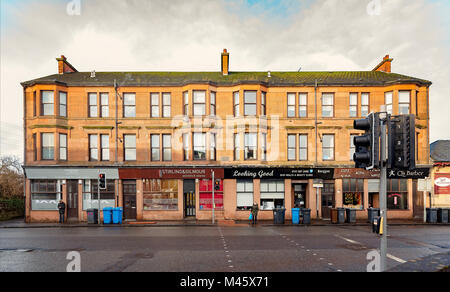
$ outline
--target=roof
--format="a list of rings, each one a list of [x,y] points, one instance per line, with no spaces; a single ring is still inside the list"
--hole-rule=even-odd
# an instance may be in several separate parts
[[[450,140],[439,140],[434,142],[430,145],[431,157],[434,161],[439,162],[450,162]]]
[[[66,86],[113,86],[115,79],[119,86],[183,86],[188,84],[203,83],[219,86],[231,86],[243,84],[259,84],[269,86],[314,86],[316,79],[319,86],[386,86],[394,84],[400,84],[413,83],[422,86],[429,86],[433,83],[429,81],[394,73],[388,73],[376,71],[362,71],[338,72],[271,72],[270,79],[267,72],[231,72],[225,76],[218,72],[96,72],[95,78],[91,78],[91,72],[78,72],[52,75],[36,79],[21,83],[23,87],[28,87],[37,84],[58,84]]]

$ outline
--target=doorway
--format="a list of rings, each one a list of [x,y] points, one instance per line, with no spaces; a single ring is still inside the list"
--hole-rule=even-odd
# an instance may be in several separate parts
[[[195,218],[196,214],[195,185],[195,180],[184,180],[183,182],[184,210],[184,217],[187,218]]]
[[[76,180],[67,180],[67,220],[78,220],[78,181]]]
[[[127,220],[136,220],[137,216],[136,203],[136,181],[134,180],[124,180],[123,183],[123,189],[124,211],[124,219]]]
[[[307,184],[294,184],[294,207],[297,208],[306,208],[307,188]]]
[[[321,196],[322,206],[321,205],[322,217],[324,219],[331,219],[331,210],[334,206],[334,190],[335,186],[334,183],[328,183],[324,182],[323,187],[321,192]]]

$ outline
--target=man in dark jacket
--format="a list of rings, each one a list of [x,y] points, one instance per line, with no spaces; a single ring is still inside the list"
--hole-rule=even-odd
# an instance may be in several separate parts
[[[60,220],[59,223],[64,223],[64,218],[66,206],[64,202],[61,199],[58,205],[59,212],[60,216]]]
[[[252,223],[254,226],[257,222],[257,217],[259,209],[259,208],[256,202],[255,202],[252,207],[251,209],[252,217]]]

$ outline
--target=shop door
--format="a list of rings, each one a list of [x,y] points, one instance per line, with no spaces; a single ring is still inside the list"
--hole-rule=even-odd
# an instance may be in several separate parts
[[[78,181],[76,180],[68,180],[67,183],[67,219],[73,219],[77,220],[78,218]]]
[[[124,216],[125,220],[136,220],[137,216],[136,203],[136,181],[134,180],[126,180],[128,181],[123,181],[123,188],[124,210]]]
[[[187,218],[191,218],[196,216],[196,212],[195,187],[195,180],[184,180],[183,184],[184,202],[184,216]]]
[[[306,208],[306,194],[307,184],[295,184],[294,187],[294,207],[297,208]]]
[[[323,186],[321,194],[322,204],[321,210],[322,212],[322,218],[326,219],[330,219],[331,217],[331,209],[333,208],[334,204],[334,183],[324,183]]]

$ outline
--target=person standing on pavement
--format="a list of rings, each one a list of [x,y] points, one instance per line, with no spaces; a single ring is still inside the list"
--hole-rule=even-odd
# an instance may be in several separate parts
[[[256,202],[255,202],[252,207],[251,209],[252,217],[252,223],[254,226],[257,222],[257,217],[259,209],[259,208]]]
[[[58,206],[60,217],[59,223],[64,223],[64,218],[66,206],[64,202],[61,199],[58,205]]]

